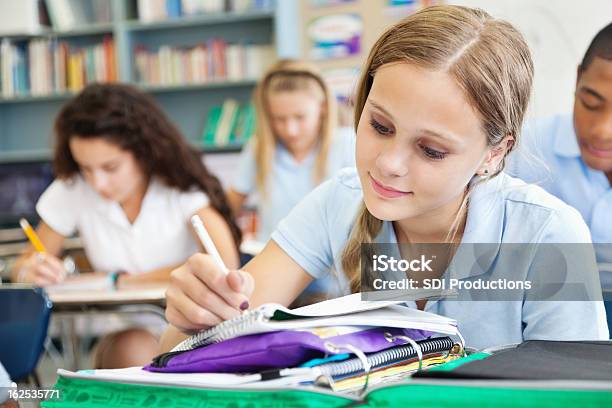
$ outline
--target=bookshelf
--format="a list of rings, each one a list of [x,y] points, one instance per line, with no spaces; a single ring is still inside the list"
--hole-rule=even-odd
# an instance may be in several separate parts
[[[291,57],[297,50],[297,43],[293,40],[297,17],[292,14],[297,0],[270,0],[263,9],[219,12],[168,18],[154,21],[143,21],[139,19],[138,8],[142,0],[108,0],[111,4],[111,21],[85,24],[76,23],[67,30],[44,28],[31,32],[0,35],[0,40],[26,49],[31,41],[45,40],[49,43],[62,42],[75,49],[101,44],[104,39],[112,39],[115,74],[118,81],[135,84],[152,95],[188,139],[196,146],[209,153],[234,153],[240,151],[241,145],[235,144],[202,148],[202,136],[208,111],[214,106],[221,105],[225,99],[231,98],[242,104],[249,103],[257,77],[244,74],[230,78],[216,77],[182,82],[175,77],[171,83],[141,83],[137,74],[136,51],[142,48],[154,53],[164,46],[181,51],[218,38],[228,44],[243,44],[247,47],[267,48],[276,56]],[[53,120],[64,103],[76,93],[77,89],[51,89],[35,94],[28,92],[10,94],[0,93],[0,162],[10,162],[47,159],[51,156]]]
[[[166,29],[181,28],[192,26],[204,26],[202,25],[215,26],[224,25],[230,23],[250,22],[260,20],[269,20],[273,19],[275,15],[273,10],[264,10],[260,11],[238,12],[230,12],[216,13],[209,15],[189,16],[178,18],[169,18],[163,21],[146,22],[142,22],[138,20],[132,20],[125,23],[127,28],[133,32],[140,31],[150,31]]]
[[[10,38],[16,40],[23,39],[25,40],[35,38],[61,38],[105,34],[112,34],[114,25],[111,23],[95,23],[82,26],[76,26],[68,30],[63,31],[43,28],[34,32],[24,33],[0,34],[0,38]]]

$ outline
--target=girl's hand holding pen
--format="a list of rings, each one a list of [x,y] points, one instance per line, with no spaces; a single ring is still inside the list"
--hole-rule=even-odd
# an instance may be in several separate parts
[[[249,273],[239,270],[231,270],[227,274],[211,255],[203,254],[195,254],[186,263],[172,272],[170,278],[170,283],[166,293],[167,306],[166,311],[166,318],[173,325],[182,331],[188,333],[201,330],[238,316],[242,311],[248,309],[249,305],[248,301],[254,289],[254,280]]]
[[[35,252],[28,256],[21,265],[20,268],[18,281],[22,283],[29,283],[43,287],[59,283],[65,279],[67,274],[63,262],[55,256],[42,252]]]
[[[169,287],[166,293],[167,304],[166,313],[167,320],[177,328],[185,332],[199,331],[236,316],[249,307],[248,300],[253,291],[254,281],[250,274],[239,270],[228,270],[200,217],[196,214],[190,220],[193,228],[202,246],[209,255],[199,254],[193,255],[188,262],[171,273]]]
[[[65,279],[67,274],[74,271],[74,262],[61,261],[56,257],[47,253],[47,249],[36,232],[25,218],[21,218],[19,224],[23,231],[35,251],[25,259],[19,266],[17,281],[21,283],[30,283],[39,286],[46,286],[59,283]]]

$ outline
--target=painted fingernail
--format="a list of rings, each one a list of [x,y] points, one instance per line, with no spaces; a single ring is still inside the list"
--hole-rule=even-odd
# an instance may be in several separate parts
[[[244,301],[240,306],[240,309],[243,311],[249,308],[249,303],[248,301]]]

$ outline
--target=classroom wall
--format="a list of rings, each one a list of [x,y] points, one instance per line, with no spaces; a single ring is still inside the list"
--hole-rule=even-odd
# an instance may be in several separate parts
[[[479,7],[498,17],[507,19],[523,32],[532,50],[535,67],[534,92],[530,112],[530,116],[539,116],[572,111],[577,66],[580,62],[591,40],[599,30],[612,21],[612,0],[586,0],[580,1],[564,0],[455,0],[446,3],[464,5],[472,7]]]
[[[571,0],[447,0],[440,3],[455,4],[482,8],[495,16],[509,20],[523,32],[532,50],[535,66],[534,92],[529,116],[540,116],[571,111],[577,66],[582,58],[590,41],[599,30],[612,21],[612,0],[583,0],[579,2]],[[304,36],[305,25],[311,18],[327,13],[357,12],[362,15],[364,22],[364,46],[371,45],[384,27],[392,24],[394,19],[385,13],[386,0],[359,0],[341,5],[319,8],[312,7],[309,0],[298,0],[299,4],[298,12],[301,25],[299,41],[301,45],[300,56],[306,56],[308,48]],[[364,48],[360,57],[319,63],[323,69],[330,67],[345,66],[358,66],[369,50]]]

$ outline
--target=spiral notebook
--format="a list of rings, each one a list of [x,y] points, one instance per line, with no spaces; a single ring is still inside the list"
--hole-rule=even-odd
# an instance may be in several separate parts
[[[317,327],[342,326],[391,327],[417,329],[450,335],[460,336],[457,326],[457,322],[453,319],[422,311],[401,306],[402,301],[380,301],[370,302],[361,300],[361,294],[358,293],[291,310],[279,304],[266,304],[247,312],[236,318],[223,322],[218,325],[194,335],[177,345],[171,352],[190,350],[236,337],[253,334],[284,330],[296,330]]]

